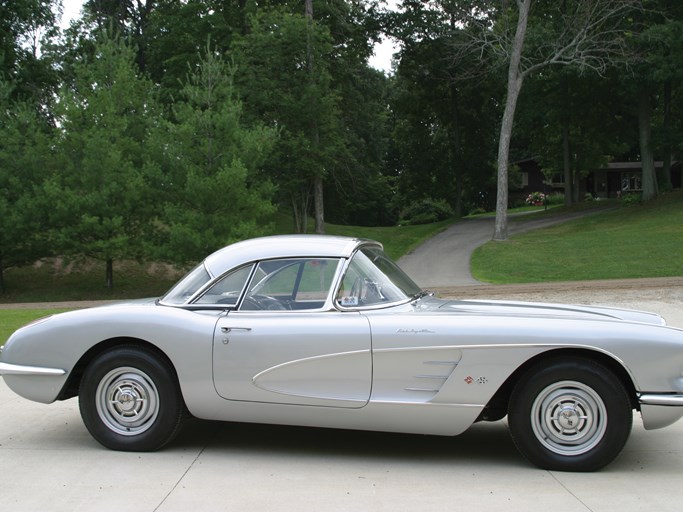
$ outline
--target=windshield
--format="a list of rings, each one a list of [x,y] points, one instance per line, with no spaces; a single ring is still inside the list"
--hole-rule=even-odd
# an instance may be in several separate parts
[[[211,279],[203,264],[200,264],[191,271],[172,288],[161,300],[162,303],[177,305],[184,304],[201,288]]]
[[[355,253],[347,270],[337,295],[337,303],[343,307],[354,307],[375,306],[405,301],[413,298],[421,293],[421,289],[392,261],[378,247],[366,247]]]

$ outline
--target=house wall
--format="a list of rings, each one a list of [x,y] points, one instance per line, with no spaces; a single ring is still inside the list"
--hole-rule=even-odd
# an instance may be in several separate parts
[[[639,163],[635,162],[611,163],[605,168],[589,172],[586,176],[579,179],[579,187],[577,199],[581,201],[588,192],[597,198],[615,198],[627,192],[642,192],[642,170]],[[512,205],[523,201],[531,192],[542,192],[547,193],[564,192],[564,185],[560,183],[544,183],[545,176],[537,162],[531,159],[513,163],[518,167],[524,179],[521,188],[510,191],[510,201]],[[674,162],[672,166],[672,188],[682,188],[682,162]],[[656,162],[657,167],[661,168],[661,162]]]

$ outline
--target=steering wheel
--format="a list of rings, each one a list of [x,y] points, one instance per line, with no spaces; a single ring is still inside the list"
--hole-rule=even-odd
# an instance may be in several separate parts
[[[245,298],[241,309],[246,310],[266,310],[270,311],[279,310],[287,310],[286,305],[276,298],[264,295],[256,295]]]

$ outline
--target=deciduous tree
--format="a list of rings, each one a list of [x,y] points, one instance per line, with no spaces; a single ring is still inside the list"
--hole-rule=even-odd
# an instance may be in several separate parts
[[[241,39],[235,53],[238,66],[237,82],[251,119],[258,120],[278,129],[280,135],[273,158],[268,162],[274,182],[278,185],[283,203],[292,205],[297,230],[305,232],[310,203],[319,187],[334,167],[337,157],[344,152],[344,140],[339,122],[338,97],[331,80],[329,55],[333,50],[329,32],[324,26],[305,17],[304,13],[293,14],[284,9],[262,9],[254,16],[248,34]]]
[[[505,106],[501,123],[497,163],[498,171],[498,183],[494,240],[507,240],[508,177],[510,144],[518,98],[525,78],[550,65],[563,65],[592,70],[601,73],[616,63],[626,61],[629,54],[626,41],[634,27],[630,25],[631,16],[640,6],[639,0],[569,0],[561,2],[544,3],[533,0],[516,0],[505,4],[502,9],[495,9],[490,1],[473,2],[470,16],[462,23],[479,29],[464,32],[473,35],[468,43],[454,46],[456,56],[473,51],[492,58],[492,62],[505,63],[508,72]]]

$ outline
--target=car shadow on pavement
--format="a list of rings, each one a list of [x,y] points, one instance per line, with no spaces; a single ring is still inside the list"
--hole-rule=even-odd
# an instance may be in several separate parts
[[[267,454],[273,455],[333,459],[355,458],[359,457],[408,462],[415,461],[430,463],[469,464],[475,460],[479,466],[490,465],[516,467],[531,467],[517,451],[503,422],[476,424],[459,436],[435,436],[288,426],[218,422],[192,419],[187,421],[181,433],[168,449],[179,448],[202,447],[213,452]]]

